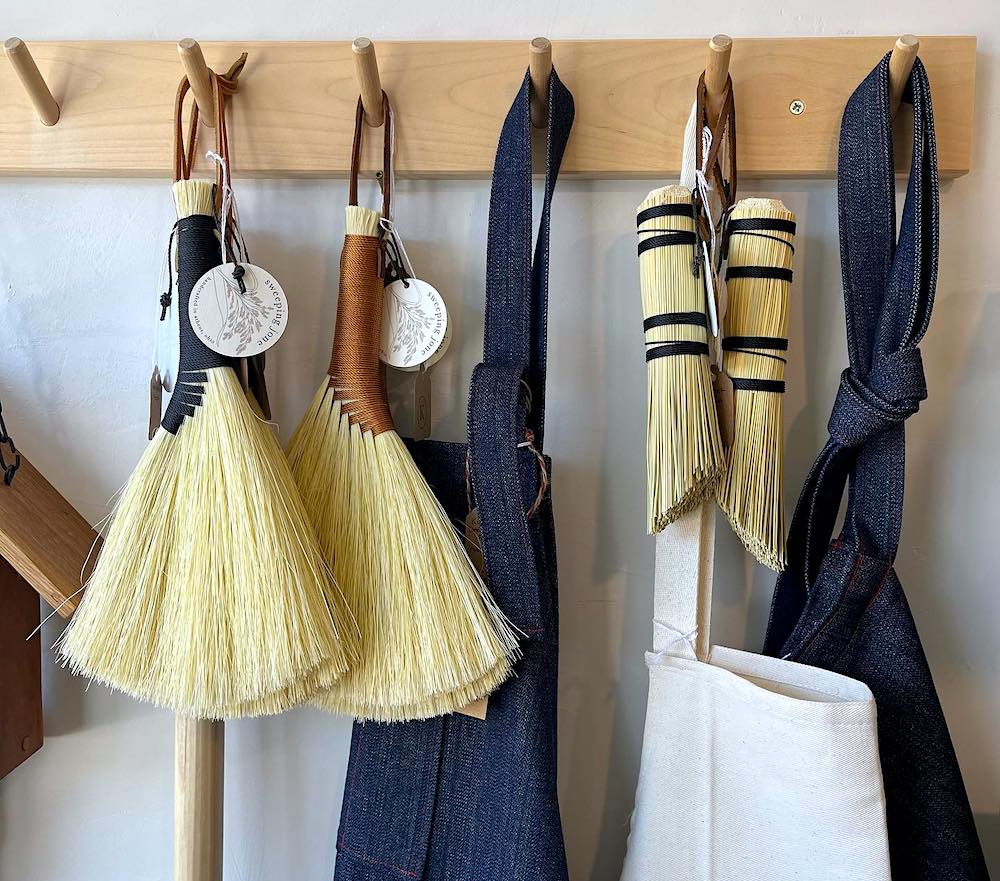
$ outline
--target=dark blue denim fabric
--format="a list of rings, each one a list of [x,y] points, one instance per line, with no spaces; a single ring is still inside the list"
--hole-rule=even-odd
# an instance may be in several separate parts
[[[457,715],[404,724],[355,723],[337,845],[336,881],[385,881],[407,877],[427,881],[568,881],[556,787],[556,711],[558,615],[555,541],[550,496],[531,517],[526,516],[541,488],[539,464],[531,450],[519,447],[530,428],[539,451],[543,437],[546,320],[548,277],[549,205],[574,113],[571,96],[553,71],[550,83],[545,199],[534,261],[531,252],[531,172],[530,79],[526,76],[503,127],[494,170],[489,222],[484,360],[474,371],[470,392],[468,445],[425,441],[409,445],[415,459],[452,519],[460,523],[468,512],[466,461],[480,518],[488,585],[502,610],[524,634],[515,677],[490,696],[486,720]]]
[[[901,527],[904,474],[904,421],[927,395],[918,345],[931,317],[938,262],[938,183],[935,139],[929,84],[922,63],[917,59],[904,97],[914,108],[913,156],[898,240],[888,90],[888,54],[851,96],[842,119],[838,176],[841,250],[850,366],[844,373],[829,423],[830,437],[807,478],[789,531],[787,568],[778,579],[763,651],[854,677],[869,685],[876,698],[893,878],[900,881],[981,881],[989,877],[959,768],[932,678],[904,592],[893,568]],[[849,482],[848,504],[841,535],[830,545],[844,490]]]

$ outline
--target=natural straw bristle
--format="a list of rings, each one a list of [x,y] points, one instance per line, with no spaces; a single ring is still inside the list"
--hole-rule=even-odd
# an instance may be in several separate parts
[[[60,643],[61,654],[74,671],[149,702],[198,718],[225,718],[278,712],[309,699],[341,676],[355,656],[356,627],[322,556],[285,459],[270,427],[254,413],[231,366],[223,366],[178,376],[179,393],[201,396],[174,434],[161,426],[144,452],[117,505],[101,553],[82,602]],[[184,214],[212,214],[212,186],[201,182],[180,182],[173,187],[178,211]]]
[[[756,198],[743,200],[736,205],[729,219],[730,234],[727,276],[728,305],[724,330],[724,370],[734,381],[735,416],[732,446],[727,450],[726,470],[717,491],[718,502],[745,547],[761,563],[779,572],[786,565],[783,500],[783,396],[790,281],[794,235],[794,215],[778,200]],[[768,274],[766,269],[779,270],[783,278],[751,277]],[[748,267],[763,267],[766,271],[746,273],[738,270]],[[747,383],[764,382],[764,388],[739,388]]]
[[[172,193],[178,219],[198,214],[209,215],[214,215],[214,186],[210,181],[200,180],[179,180],[172,185]]]
[[[289,460],[328,561],[346,592],[361,633],[360,659],[356,666],[316,701],[321,707],[365,719],[389,721],[423,718],[456,710],[493,690],[510,675],[518,642],[473,566],[447,516],[391,424],[370,425],[367,414],[374,409],[385,420],[377,350],[382,285],[367,255],[360,267],[347,255],[347,244],[341,266],[341,300],[338,306],[338,334],[348,327],[370,339],[366,365],[372,372],[360,385],[348,370],[338,371],[336,345],[330,376],[325,378],[289,445]],[[366,209],[348,208],[348,236],[375,236],[379,215]],[[369,239],[367,247],[374,253],[378,243]],[[371,312],[378,309],[374,326]]]
[[[639,256],[643,312],[648,326],[645,335],[647,358],[648,404],[647,441],[647,507],[649,531],[655,534],[713,493],[723,467],[723,452],[716,415],[707,347],[708,337],[703,266],[696,277],[692,261],[700,261],[694,240],[694,222],[691,213],[669,213],[691,208],[693,195],[686,187],[675,185],[653,190],[639,206]]]

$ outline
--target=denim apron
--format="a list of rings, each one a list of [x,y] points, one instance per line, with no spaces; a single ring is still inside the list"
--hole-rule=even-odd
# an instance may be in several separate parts
[[[556,789],[556,721],[558,622],[555,541],[550,497],[546,489],[549,460],[542,458],[549,253],[550,202],[574,115],[573,98],[553,71],[550,79],[545,191],[537,247],[532,261],[530,79],[527,75],[503,125],[493,175],[488,233],[484,360],[474,371],[470,390],[467,445],[429,441],[411,444],[412,454],[449,515],[461,524],[473,504],[478,507],[487,583],[501,609],[524,635],[514,677],[490,696],[485,720],[457,714],[406,724],[355,723],[337,843],[336,881],[378,881],[407,878],[429,881],[567,881],[567,868]]]
[[[861,679],[875,693],[893,878],[901,881],[984,881],[988,875],[962,778],[930,672],[905,595],[893,567],[900,534],[904,483],[904,423],[927,395],[918,345],[930,320],[937,274],[939,203],[936,150],[929,82],[919,58],[916,62],[904,98],[914,105],[913,156],[897,242],[893,157],[888,90],[888,54],[850,98],[841,123],[838,178],[841,252],[850,367],[844,371],[828,427],[830,437],[809,473],[790,528],[787,569],[778,579],[764,648],[765,652]],[[849,483],[847,508],[841,535],[830,544],[845,485]]]

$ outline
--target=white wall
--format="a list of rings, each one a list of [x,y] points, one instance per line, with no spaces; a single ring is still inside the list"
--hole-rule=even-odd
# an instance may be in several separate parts
[[[710,18],[697,6],[636,0],[626,6],[591,2],[450,2],[396,3],[239,0],[66,4],[1,0],[3,33],[32,38],[170,38],[345,39],[363,33],[385,38],[685,36],[892,33],[968,33],[980,36],[973,173],[942,188],[942,270],[934,319],[923,350],[931,397],[908,425],[908,495],[899,570],[923,636],[994,869],[1000,869],[1000,764],[995,733],[1000,714],[996,630],[1000,611],[995,434],[1000,426],[1000,381],[995,354],[1000,306],[994,209],[1000,200],[999,22],[993,0],[911,1],[904,17],[864,0],[778,4],[764,0],[719,0]],[[634,211],[649,183],[565,181],[555,205],[548,448],[554,459],[562,599],[560,786],[573,881],[611,881],[618,877],[640,748],[647,686],[642,654],[650,639],[652,543],[643,530],[644,373],[634,247]],[[0,395],[9,427],[31,460],[94,522],[143,450],[157,272],[172,216],[166,182],[0,180]],[[162,881],[171,877],[172,721],[170,715],[74,679],[45,657],[46,745],[0,784],[0,878],[6,881]],[[350,727],[349,721],[301,709],[278,718],[231,724],[227,730],[226,881],[318,880],[330,878]],[[294,308],[291,328],[269,360],[272,399],[286,437],[327,363],[342,225],[343,183],[246,182],[239,185],[244,230],[255,257],[282,281]],[[741,184],[744,191],[780,195],[799,216],[787,405],[789,507],[825,434],[825,423],[845,358],[833,183]],[[400,187],[397,213],[417,269],[442,290],[456,321],[456,343],[435,374],[436,436],[461,438],[468,377],[480,354],[487,183],[418,182]],[[728,644],[759,649],[773,578],[751,569],[728,535],[718,552],[715,638]],[[44,633],[50,645],[61,625],[53,620]]]

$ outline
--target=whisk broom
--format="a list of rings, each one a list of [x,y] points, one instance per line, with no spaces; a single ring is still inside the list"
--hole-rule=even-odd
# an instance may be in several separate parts
[[[236,376],[236,361],[209,350],[192,331],[187,303],[197,279],[222,261],[215,213],[215,192],[211,182],[180,179],[172,186],[177,212],[179,314],[181,325],[180,361],[175,390],[161,424],[122,493],[85,596],[61,641],[61,654],[74,671],[132,695],[195,718],[223,718],[276,712],[307,699],[342,675],[353,657],[351,616],[319,549],[281,449],[269,427],[254,412]],[[184,150],[178,145],[176,176],[189,174],[193,140],[184,163]],[[223,78],[218,78],[220,138],[224,136]],[[186,87],[186,80],[178,93],[178,121]]]
[[[647,451],[647,508],[649,533],[657,533],[712,494],[723,468],[723,451],[715,409],[710,368],[704,279],[693,270],[702,262],[695,233],[692,193],[687,187],[676,185],[653,190],[638,207],[639,258],[646,347],[648,394]]]
[[[735,405],[734,440],[727,452],[725,473],[716,492],[719,503],[746,549],[764,565],[781,572],[785,563],[783,492],[783,405],[785,356],[795,217],[779,200],[752,198],[739,201],[731,214],[726,233],[729,244],[727,271],[728,307],[723,328],[724,371],[732,379]]]
[[[484,586],[447,517],[394,428],[379,358],[383,296],[380,216],[388,217],[390,175],[383,176],[384,202],[382,214],[357,205],[357,165],[363,116],[359,101],[350,202],[347,213],[331,367],[289,444],[290,465],[336,578],[345,589],[361,633],[359,663],[315,702],[327,709],[381,722],[423,718],[456,710],[492,691],[509,676],[517,645],[514,634]],[[392,113],[385,100],[387,156]]]

